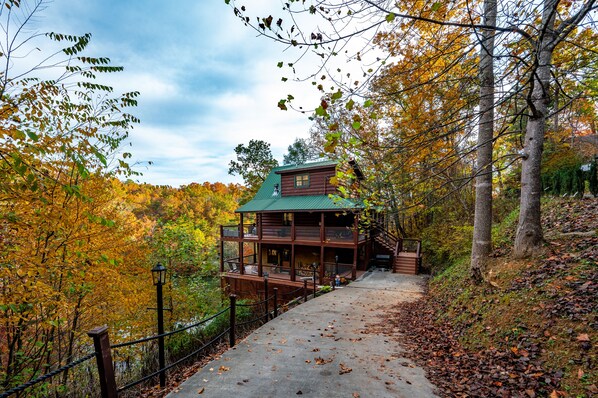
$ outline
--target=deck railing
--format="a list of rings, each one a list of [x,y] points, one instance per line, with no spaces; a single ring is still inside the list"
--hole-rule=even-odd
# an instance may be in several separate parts
[[[230,238],[237,239],[242,238],[246,240],[257,240],[261,239],[272,240],[297,241],[310,242],[326,242],[349,243],[355,241],[355,233],[352,227],[343,227],[333,226],[325,227],[321,238],[321,228],[318,226],[304,226],[296,225],[294,228],[294,236],[292,226],[277,225],[279,226],[263,226],[260,231],[259,225],[251,224],[246,224],[241,227],[240,225],[229,225],[221,226],[221,236],[223,239]],[[366,238],[365,233],[357,233],[357,240],[362,243]]]
[[[270,226],[268,227],[262,227],[262,239],[279,239],[290,240],[291,236],[291,226]]]
[[[309,241],[320,242],[320,227],[316,226],[295,226],[295,240],[305,241]]]

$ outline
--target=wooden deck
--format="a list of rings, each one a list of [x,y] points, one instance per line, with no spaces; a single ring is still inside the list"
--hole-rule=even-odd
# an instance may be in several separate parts
[[[303,281],[304,279],[308,281],[308,285],[313,286],[312,278],[307,276],[308,277],[297,277],[298,280],[294,281],[290,281],[290,275],[283,273],[270,273],[268,277],[269,283],[292,287],[298,287],[303,286]],[[254,274],[240,274],[236,272],[227,272],[223,274],[222,273],[222,277],[229,278],[254,282],[263,282],[264,278]],[[367,271],[357,270],[356,274],[357,279]]]

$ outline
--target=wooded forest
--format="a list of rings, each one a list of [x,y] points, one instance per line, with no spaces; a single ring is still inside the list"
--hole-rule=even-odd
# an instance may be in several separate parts
[[[251,2],[225,0],[241,23],[291,50],[279,64],[290,80],[304,81],[320,93],[320,104],[296,104],[292,93],[277,104],[281,111],[302,111],[314,121],[309,138],[294,141],[283,162],[295,163],[318,158],[356,160],[366,177],[358,192],[350,192],[354,175],[338,170],[335,180],[341,196],[360,196],[367,208],[383,208],[397,236],[422,238],[425,270],[435,276],[464,256],[471,256],[468,267],[472,284],[488,284],[487,263],[494,248],[492,226],[516,213],[517,227],[509,243],[514,258],[527,258],[539,254],[545,242],[541,220],[541,195],[576,197],[598,196],[597,145],[586,138],[596,136],[598,38],[595,0],[522,2],[497,0],[440,2],[394,1],[290,1],[264,15],[252,13]],[[91,36],[50,33],[32,36],[24,28],[43,2],[8,0],[1,3],[0,96],[0,390],[22,384],[87,352],[91,327],[108,324],[114,342],[151,335],[155,329],[154,296],[150,269],[160,261],[172,272],[166,295],[171,312],[166,315],[170,326],[199,319],[221,305],[217,244],[219,225],[235,222],[234,210],[254,192],[277,161],[272,158],[268,143],[238,144],[228,172],[240,174],[247,184],[195,183],[176,188],[134,182],[138,174],[122,144],[139,120],[133,115],[139,92],[116,95],[101,77],[123,70],[106,58],[87,55]],[[50,50],[50,57],[31,60],[29,42]],[[321,61],[314,70],[302,65],[304,53]]]

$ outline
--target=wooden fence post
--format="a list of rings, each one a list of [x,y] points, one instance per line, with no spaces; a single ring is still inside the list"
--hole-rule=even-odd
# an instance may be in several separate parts
[[[232,294],[230,296],[229,294],[230,304],[230,316],[229,339],[229,345],[230,347],[234,347],[236,342],[235,340],[236,328],[236,295]]]
[[[97,327],[88,332],[88,336],[92,338],[94,342],[94,347],[96,354],[96,359],[98,371],[102,398],[117,398],[118,394],[116,384],[112,360],[107,326],[100,326],[102,327]]]
[[[304,282],[303,293],[304,299],[304,303],[307,302],[308,296],[307,284],[307,280],[305,279],[302,281]]]
[[[274,313],[273,318],[276,318],[278,315],[278,288],[274,288],[273,290],[274,298]]]
[[[268,322],[269,320],[269,313],[268,286],[268,279],[266,276],[264,279],[264,292],[265,312],[265,322]]]

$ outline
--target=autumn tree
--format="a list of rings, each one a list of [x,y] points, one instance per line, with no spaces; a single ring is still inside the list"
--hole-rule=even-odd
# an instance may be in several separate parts
[[[70,361],[89,346],[84,332],[100,323],[118,325],[127,319],[138,319],[141,331],[148,292],[147,284],[137,285],[137,276],[147,269],[146,254],[139,225],[115,192],[113,176],[132,174],[127,161],[129,153],[119,153],[119,147],[137,119],[128,113],[128,108],[135,106],[138,93],[112,94],[112,88],[95,80],[99,74],[122,71],[121,67],[111,65],[109,58],[91,57],[85,53],[92,35],[73,36],[58,33],[32,34],[29,25],[45,7],[45,1],[3,1],[0,8],[0,22],[3,34],[0,57],[3,68],[0,72],[0,207],[2,211],[0,221],[0,319],[2,338],[0,342],[0,386],[9,387],[50,371]],[[122,309],[119,313],[109,310],[117,306]],[[69,373],[64,373],[61,380],[65,381]]]
[[[394,37],[391,43],[405,53],[412,48],[415,55],[409,58],[410,64],[398,69],[394,79],[402,73],[408,76],[429,69],[429,64],[420,62],[422,53],[436,50],[439,58],[454,59],[455,50],[467,54],[456,46],[438,46],[438,42],[427,40],[427,47],[413,46],[414,41],[427,38],[439,27],[453,28],[469,38],[472,45],[480,44],[481,54],[487,52],[489,40],[497,36],[500,51],[483,59],[496,59],[498,76],[493,84],[487,80],[481,83],[489,90],[494,83],[500,96],[494,101],[499,123],[490,135],[489,106],[481,102],[474,118],[480,118],[479,145],[463,142],[456,147],[456,156],[464,157],[475,147],[484,152],[478,164],[479,187],[489,187],[487,176],[491,175],[492,165],[499,165],[498,171],[512,170],[512,164],[519,156],[515,145],[488,161],[488,148],[493,141],[506,142],[507,134],[518,135],[527,130],[522,165],[521,216],[514,251],[515,255],[528,255],[541,240],[541,227],[539,223],[540,169],[542,143],[549,111],[559,113],[562,109],[549,106],[552,95],[550,75],[560,76],[550,62],[556,46],[567,46],[567,37],[574,37],[576,27],[594,22],[587,16],[596,7],[593,0],[575,3],[544,2],[540,3],[498,3],[496,25],[489,18],[481,21],[480,3],[428,3],[355,0],[347,2],[290,2],[284,4],[282,15],[248,18],[248,7],[229,0],[237,17],[261,34],[299,51],[298,60],[311,53],[321,58],[321,65],[307,79],[323,93],[329,93],[332,100],[343,100],[347,105],[360,95],[392,103],[394,95],[426,87],[429,95],[434,95],[433,83],[459,64],[447,62],[446,68],[426,81],[418,81],[380,94],[370,90],[372,79],[392,63],[400,64],[404,58],[394,58],[392,53],[376,57],[380,63],[365,60],[367,53],[371,53],[371,40],[381,36]],[[483,244],[475,248],[474,259],[481,259],[488,251],[489,211],[478,215],[484,219],[483,235],[476,235],[476,241]],[[333,65],[332,60],[340,54],[345,54],[348,61],[362,63],[358,74],[344,66]],[[578,41],[577,53],[595,63],[591,48]],[[315,111],[316,116],[327,117],[328,103],[322,103]],[[457,120],[449,111],[440,126],[449,126]],[[480,189],[479,199],[487,203],[490,189]],[[430,132],[441,140],[445,137],[437,128],[431,126]],[[577,98],[568,96],[559,81],[561,96],[576,102]],[[278,66],[288,66],[295,72],[297,62],[282,63]],[[361,45],[349,46],[349,39],[362,39]],[[489,94],[480,92],[480,100],[490,99]],[[335,141],[337,135],[333,130],[328,136]],[[310,17],[320,23],[310,25]],[[429,110],[424,106],[416,115]],[[332,84],[327,87],[326,80],[331,78]],[[448,44],[452,40],[448,38],[443,43]],[[405,101],[398,104],[404,108]],[[483,209],[492,209],[486,204]],[[285,107],[290,103],[285,99]]]
[[[494,93],[495,89],[494,68],[495,31],[491,28],[496,26],[497,10],[497,0],[484,0],[484,25],[490,27],[481,32],[479,64],[480,86],[480,97],[479,102],[480,114],[478,128],[477,153],[475,176],[475,201],[474,224],[470,269],[471,276],[475,282],[479,283],[484,280],[485,265],[492,248],[492,183],[494,124]]]

